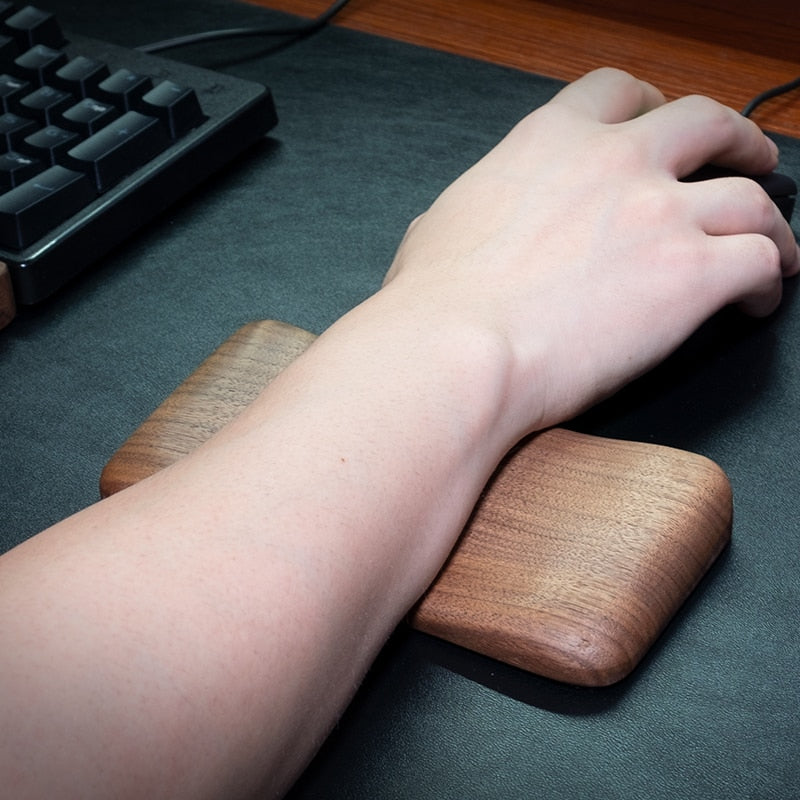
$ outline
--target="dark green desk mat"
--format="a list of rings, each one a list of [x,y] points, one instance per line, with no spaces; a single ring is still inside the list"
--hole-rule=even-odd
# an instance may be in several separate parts
[[[282,121],[269,139],[42,308],[26,309],[0,336],[0,544],[2,550],[97,498],[97,481],[103,465],[134,428],[222,341],[248,320],[279,318],[317,333],[376,288],[408,221],[530,109],[548,99],[559,86],[551,80],[332,28],[287,48],[243,40],[175,51],[175,57],[267,83],[274,92]],[[651,798],[786,798],[800,795],[795,769],[800,757],[799,611],[800,329],[795,284],[788,284],[784,308],[770,320],[756,323],[727,312],[716,317],[667,364],[572,426],[589,432],[672,445],[710,456],[728,472],[736,494],[733,544],[639,669],[628,680],[607,690],[578,689],[543,680],[404,628],[390,641],[351,708],[292,795],[297,798]],[[112,13],[98,0],[47,3],[76,31],[133,46],[183,32],[283,20],[281,15],[223,0],[144,0]],[[800,143],[780,137],[784,171],[800,177]]]

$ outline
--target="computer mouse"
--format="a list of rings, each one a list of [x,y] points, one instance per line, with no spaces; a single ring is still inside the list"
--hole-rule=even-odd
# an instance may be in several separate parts
[[[777,171],[763,175],[749,175],[745,176],[760,184],[771,198],[787,221],[791,222],[797,194],[797,185],[794,179]],[[739,172],[714,166],[705,166],[683,180],[690,182],[713,179],[712,178],[742,176]]]

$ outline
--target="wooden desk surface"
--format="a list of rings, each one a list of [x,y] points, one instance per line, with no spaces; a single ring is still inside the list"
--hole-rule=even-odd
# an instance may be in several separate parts
[[[759,92],[800,76],[800,5],[779,0],[765,0],[746,4],[741,0],[547,0],[352,0],[336,20],[336,24],[570,81],[597,66],[618,66],[656,84],[669,98],[690,93],[707,94],[738,109]],[[753,116],[764,128],[800,138],[800,91],[763,105]],[[250,0],[260,5],[305,16],[316,16],[328,6],[330,0]]]

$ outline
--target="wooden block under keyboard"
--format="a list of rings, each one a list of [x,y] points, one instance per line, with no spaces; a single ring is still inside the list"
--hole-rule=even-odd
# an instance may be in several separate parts
[[[16,308],[12,284],[9,272],[5,263],[0,262],[0,329],[6,326],[15,316],[16,312]]]
[[[718,466],[701,456],[661,446],[606,439],[554,428],[524,440],[508,455],[487,486],[469,522],[442,572],[407,618],[412,627],[546,677],[587,686],[606,686],[626,676],[642,657],[729,541],[732,510],[730,484]],[[189,453],[240,411],[274,377],[313,341],[314,335],[279,321],[263,321],[244,326],[210,356],[132,435],[107,464],[100,479],[103,497],[125,488]]]

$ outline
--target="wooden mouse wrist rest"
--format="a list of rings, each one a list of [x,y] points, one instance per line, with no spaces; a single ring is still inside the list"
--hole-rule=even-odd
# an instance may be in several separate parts
[[[606,686],[626,676],[636,665],[729,541],[732,510],[731,487],[722,470],[704,457],[666,447],[601,438],[553,428],[522,441],[504,460],[487,486],[445,567],[407,619],[413,627],[543,676],[586,686]],[[263,321],[244,326],[212,354],[132,435],[105,466],[101,478],[101,494],[105,497],[150,475],[193,450],[251,402],[259,391],[313,341],[314,335],[279,321]]]

